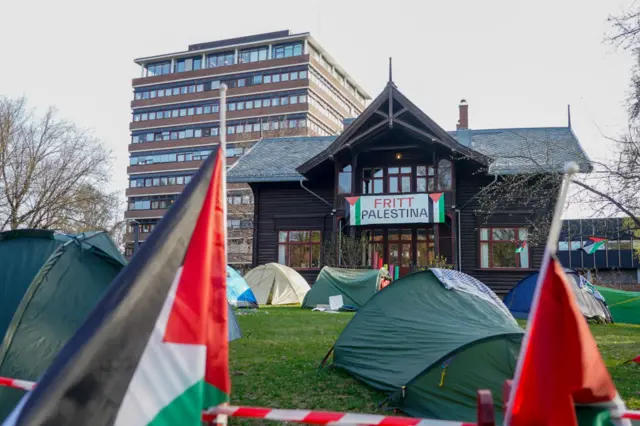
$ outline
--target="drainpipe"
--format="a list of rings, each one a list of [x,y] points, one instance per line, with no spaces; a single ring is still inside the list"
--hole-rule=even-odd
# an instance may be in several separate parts
[[[329,202],[324,199],[317,194],[312,191],[308,188],[304,186],[304,180],[302,179],[300,179],[300,185],[303,189],[311,194],[327,205],[332,208],[332,213],[333,215],[336,211],[333,207],[333,205]]]
[[[462,264],[461,241],[461,209],[465,207],[480,194],[496,183],[498,179],[498,174],[494,174],[494,180],[488,185],[483,188],[479,191],[461,207],[457,208],[454,205],[454,212],[456,212],[457,218],[457,234],[458,262],[458,270],[462,272]]]

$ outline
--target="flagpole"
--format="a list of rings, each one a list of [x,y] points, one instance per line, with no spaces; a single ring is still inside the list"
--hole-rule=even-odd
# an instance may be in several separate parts
[[[552,256],[556,254],[562,225],[562,215],[567,196],[570,183],[574,175],[579,172],[579,166],[574,162],[570,162],[565,165],[564,172],[565,172],[558,197],[556,203],[552,220],[550,227],[542,264],[536,285],[536,287],[530,310],[530,315],[536,312],[541,292],[541,288]],[[510,392],[504,422],[504,426],[509,426],[511,422],[511,411],[514,401],[519,379],[522,371],[524,358],[529,341],[531,323],[528,321],[527,330],[523,339],[514,377],[512,387],[512,391]]]
[[[226,109],[227,101],[227,84],[221,84],[220,89],[219,111],[220,126],[219,124],[220,134],[220,148],[219,153],[222,157],[223,168],[221,172],[222,178],[223,210],[223,222],[224,224],[222,232],[224,243],[224,259],[225,269],[228,264],[228,251],[227,228],[228,221],[227,216],[228,212],[227,193],[227,164],[226,155],[227,149],[226,145],[227,131],[226,121],[227,107]],[[228,416],[224,414],[217,415],[215,424],[220,426],[228,424]],[[223,274],[226,278],[226,269]]]

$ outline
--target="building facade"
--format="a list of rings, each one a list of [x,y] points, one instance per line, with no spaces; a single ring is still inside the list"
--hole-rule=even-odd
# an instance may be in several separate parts
[[[329,258],[344,254],[339,242],[344,234],[361,246],[362,266],[393,265],[394,275],[401,276],[415,269],[445,263],[479,279],[499,293],[505,294],[518,280],[540,268],[544,247],[526,245],[532,216],[538,213],[520,205],[503,205],[499,211],[483,212],[476,195],[503,175],[517,173],[532,173],[532,167],[546,160],[545,169],[554,172],[561,171],[566,161],[579,161],[582,170],[590,170],[590,166],[572,130],[568,127],[476,130],[468,127],[468,105],[463,101],[459,107],[460,119],[456,131],[447,132],[416,106],[390,81],[377,98],[338,136],[263,139],[229,171],[229,182],[250,184],[255,201],[254,218],[254,265],[277,262],[296,268],[311,283]],[[545,211],[552,211],[554,199],[550,196]],[[551,146],[555,149],[553,156],[548,155]]]
[[[365,109],[369,96],[334,60],[309,33],[293,34],[288,31],[270,33],[190,45],[186,51],[140,58],[134,61],[141,67],[141,76],[132,80],[130,164],[127,170],[129,178],[128,196],[126,254],[131,255],[136,236],[141,243],[178,196],[205,159],[219,143],[219,86],[227,84],[227,164],[231,165],[258,141],[265,137],[338,135],[342,130],[344,119],[358,115]],[[245,184],[230,184],[228,190],[229,212],[229,256],[231,264],[241,269],[252,262],[253,194]]]
[[[564,266],[584,274],[591,281],[597,284],[620,288],[627,290],[637,290],[640,279],[640,260],[637,254],[640,250],[640,240],[637,236],[636,226],[622,217],[616,218],[588,219],[569,219],[564,221],[559,241],[558,258]],[[589,246],[591,237],[604,239],[604,243],[591,253],[584,249]]]

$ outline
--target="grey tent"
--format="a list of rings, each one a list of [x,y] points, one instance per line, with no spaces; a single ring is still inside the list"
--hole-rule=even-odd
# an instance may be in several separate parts
[[[410,274],[394,282],[377,293],[362,307],[346,327],[334,345],[334,365],[345,370],[364,383],[389,394],[392,405],[410,415],[419,417],[476,422],[476,393],[478,389],[490,389],[494,395],[501,395],[504,381],[513,377],[522,337],[524,333],[506,307],[494,293],[479,281],[458,271],[433,269]],[[494,398],[496,417],[502,417],[501,398]]]

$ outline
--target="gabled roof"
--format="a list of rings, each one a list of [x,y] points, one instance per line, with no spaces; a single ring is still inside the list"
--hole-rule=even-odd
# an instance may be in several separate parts
[[[398,127],[416,135],[429,143],[439,143],[455,152],[484,164],[488,164],[488,159],[483,155],[460,143],[431,119],[399,91],[391,80],[380,94],[336,139],[329,147],[298,167],[298,172],[305,174],[323,162],[329,159],[345,148],[351,148],[366,139],[374,136],[391,128]]]
[[[488,174],[507,174],[553,172],[561,172],[567,162],[573,161],[578,163],[581,172],[589,172],[593,169],[588,158],[571,128],[561,127],[547,127],[545,128],[517,128],[503,129],[465,130],[449,133],[459,139],[461,143],[470,143],[472,149],[493,159],[488,168]]]
[[[295,170],[298,166],[325,149],[335,140],[335,136],[328,137],[295,137],[263,139],[257,143],[229,169],[227,177],[229,182],[239,182],[243,183],[258,182],[274,182],[297,181],[305,178]]]

